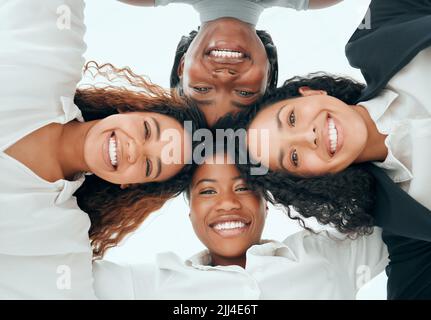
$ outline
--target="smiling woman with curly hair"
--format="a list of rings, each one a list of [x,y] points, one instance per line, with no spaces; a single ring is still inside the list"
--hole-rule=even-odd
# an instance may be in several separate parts
[[[410,94],[385,88],[374,100],[360,102],[361,94],[365,86],[351,79],[333,76],[323,73],[318,73],[303,77],[296,77],[289,80],[249,111],[242,120],[248,131],[248,146],[251,157],[270,170],[267,176],[253,176],[249,178],[271,193],[273,202],[283,205],[291,216],[290,207],[294,208],[303,218],[314,217],[322,224],[330,224],[343,233],[356,234],[368,234],[376,224],[401,235],[405,234],[420,239],[431,239],[430,222],[427,218],[431,205],[429,201],[430,179],[423,179],[430,174],[421,164],[421,152],[428,149],[429,119],[426,108],[420,105],[408,105]],[[402,212],[408,202],[411,209],[411,218],[418,223],[401,224],[392,222],[397,219],[409,221],[408,212]],[[269,146],[267,157],[261,157],[262,146]],[[263,132],[267,132],[268,143],[263,142]],[[390,189],[381,189],[382,184]],[[252,135],[253,130],[259,133]],[[428,59],[423,56],[419,59]]]

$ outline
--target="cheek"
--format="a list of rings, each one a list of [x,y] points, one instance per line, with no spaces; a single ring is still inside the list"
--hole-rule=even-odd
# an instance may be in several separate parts
[[[308,152],[304,155],[303,153],[302,159],[300,161],[300,168],[298,171],[299,174],[310,175],[319,175],[328,173],[331,169],[332,168],[331,163],[327,162],[323,160],[314,152]]]
[[[203,199],[193,199],[192,197],[190,205],[191,212],[190,219],[193,225],[197,227],[201,226],[205,224],[205,218],[210,211],[211,209],[211,200]]]
[[[184,66],[183,75],[182,81],[183,79],[183,86],[189,85],[189,83],[193,83],[196,79],[202,78],[203,74],[204,74],[206,69],[202,68],[200,61],[198,59],[190,58],[188,58]]]
[[[254,86],[258,86],[260,89],[261,93],[264,93],[266,89],[268,80],[268,74],[269,70],[268,66],[265,64],[263,65],[256,65],[245,75],[248,81],[249,85]]]

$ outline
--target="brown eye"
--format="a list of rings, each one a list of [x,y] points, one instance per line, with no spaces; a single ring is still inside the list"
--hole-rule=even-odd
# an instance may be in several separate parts
[[[250,188],[248,186],[244,185],[245,186],[240,186],[235,189],[235,191],[241,192],[245,192],[250,190]]]
[[[294,111],[292,110],[289,115],[289,124],[293,127],[295,126],[295,122],[296,120]]]
[[[237,90],[237,94],[242,97],[249,97],[255,94],[255,92],[253,92],[242,90]]]
[[[193,90],[199,93],[206,93],[211,89],[208,87],[193,87]]]
[[[145,136],[145,140],[149,139],[151,135],[151,128],[148,122],[146,121],[144,121]]]
[[[298,150],[294,149],[291,154],[291,160],[292,164],[296,167],[298,166],[298,156],[297,151]]]
[[[217,193],[214,191],[216,190],[209,189],[205,189],[207,190],[203,190],[198,193],[202,195],[208,195]]]

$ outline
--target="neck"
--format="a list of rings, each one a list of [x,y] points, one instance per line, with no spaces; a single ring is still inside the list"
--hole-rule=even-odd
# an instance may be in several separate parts
[[[246,257],[245,252],[243,255],[236,257],[223,257],[211,252],[212,265],[215,266],[219,265],[222,266],[237,265],[245,269],[246,261]]]
[[[358,105],[353,107],[365,121],[367,128],[367,139],[366,144],[364,149],[354,162],[357,163],[372,161],[383,161],[386,159],[388,151],[385,142],[387,135],[381,134],[378,130],[376,124],[370,116],[366,108],[362,106]]]
[[[201,31],[208,29],[206,28],[223,27],[225,23],[234,23],[238,25],[241,25],[248,28],[254,32],[255,32],[255,26],[252,24],[247,23],[241,20],[231,17],[224,17],[205,22],[201,25],[199,32],[203,32]]]
[[[77,174],[83,172],[89,172],[90,170],[85,162],[84,153],[84,145],[88,131],[97,121],[82,122],[72,121],[63,126],[63,130],[58,145],[58,160],[64,176],[67,179],[72,179]]]

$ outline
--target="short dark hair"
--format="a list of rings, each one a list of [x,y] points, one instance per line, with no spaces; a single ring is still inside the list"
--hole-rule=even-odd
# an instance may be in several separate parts
[[[267,91],[275,89],[277,87],[278,75],[278,63],[277,50],[269,33],[265,31],[261,30],[256,30],[256,32],[263,44],[269,61],[270,67],[269,79],[267,89]],[[170,88],[177,88],[181,93],[183,88],[179,88],[180,84],[180,79],[178,75],[178,68],[182,58],[187,51],[191,43],[198,33],[198,31],[194,30],[189,33],[189,36],[182,36],[177,46],[175,54],[173,68],[172,66],[170,77]]]

